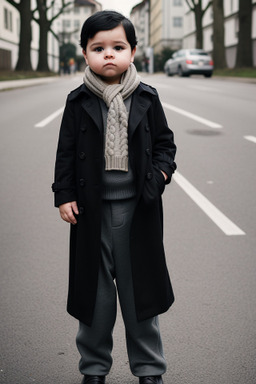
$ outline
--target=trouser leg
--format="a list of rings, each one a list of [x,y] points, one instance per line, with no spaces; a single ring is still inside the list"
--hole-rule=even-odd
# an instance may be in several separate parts
[[[79,324],[79,329],[76,340],[78,349],[81,355],[79,366],[80,372],[84,375],[107,375],[112,365],[112,359],[111,354],[113,345],[112,336],[113,329],[116,317],[116,287],[114,282],[115,270],[112,254],[111,231],[111,226],[109,222],[111,218],[110,209],[110,204],[106,203],[104,205],[102,223],[102,238],[101,242],[102,256],[98,280],[98,289],[92,326],[90,328],[81,322]]]
[[[131,222],[136,202],[132,199],[125,202],[112,201],[112,222],[113,244],[113,253],[116,271],[116,280],[121,308],[126,330],[127,353],[128,353],[131,371],[136,376],[155,376],[163,374],[166,370],[166,362],[163,353],[162,343],[159,328],[158,317],[151,318],[144,321],[138,322],[136,316],[133,289],[129,243],[129,237]]]
[[[116,288],[113,280],[116,276],[119,298],[126,330],[126,341],[131,371],[136,376],[152,376],[164,374],[166,367],[166,363],[163,355],[162,346],[157,316],[139,323],[136,317],[130,259],[129,235],[132,217],[136,202],[132,199],[125,201],[103,202],[102,235],[101,243],[102,249],[102,260],[99,273],[98,288],[93,323],[91,328],[80,322],[77,338],[77,346],[81,356],[79,367],[82,374],[87,375],[106,375],[110,370],[112,363],[111,353],[112,349],[112,333],[116,317]]]

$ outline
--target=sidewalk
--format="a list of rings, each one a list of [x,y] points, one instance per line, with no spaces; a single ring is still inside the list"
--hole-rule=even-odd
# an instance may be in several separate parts
[[[44,84],[56,81],[60,79],[60,77],[58,76],[52,76],[50,77],[34,78],[28,79],[12,80],[4,81],[0,81],[0,91],[4,91],[14,89],[37,85]]]

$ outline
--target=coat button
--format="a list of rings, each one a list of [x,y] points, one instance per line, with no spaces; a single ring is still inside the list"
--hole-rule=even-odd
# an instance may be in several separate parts
[[[84,152],[80,152],[79,154],[79,158],[82,160],[84,160],[86,158],[86,154]]]
[[[148,132],[150,131],[148,130],[150,130],[148,125],[145,126],[145,131]]]
[[[82,215],[83,215],[85,211],[84,207],[80,206],[82,207],[79,207],[79,214]]]
[[[151,180],[153,176],[154,175],[150,172],[148,172],[146,176],[147,180]]]
[[[150,155],[150,149],[148,147],[145,151],[148,156]]]
[[[83,187],[85,186],[85,179],[81,178],[79,181],[80,186]]]
[[[84,132],[88,129],[87,128],[86,126],[81,126],[81,131]]]

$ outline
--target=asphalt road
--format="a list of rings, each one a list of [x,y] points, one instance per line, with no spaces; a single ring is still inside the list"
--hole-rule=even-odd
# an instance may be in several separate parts
[[[143,77],[143,81],[150,83],[158,89],[170,125],[174,131],[178,150],[177,155],[178,171],[172,183],[164,193],[166,255],[176,298],[175,303],[169,312],[161,316],[160,321],[168,370],[164,378],[166,384],[255,384],[256,380],[256,127],[256,85],[242,82],[224,81],[200,77],[182,78],[155,75]],[[8,91],[0,93],[1,214],[0,229],[1,268],[0,272],[1,310],[0,336],[1,340],[0,382],[8,384],[80,384],[81,378],[77,368],[79,357],[75,344],[77,322],[65,312],[67,289],[68,265],[68,225],[60,220],[58,210],[53,208],[53,196],[50,188],[53,178],[53,169],[61,112],[67,93],[81,83],[81,75],[74,78],[65,77],[44,85]],[[130,373],[125,347],[124,330],[119,312],[114,334],[113,368],[107,379],[107,384],[134,384],[139,381]]]

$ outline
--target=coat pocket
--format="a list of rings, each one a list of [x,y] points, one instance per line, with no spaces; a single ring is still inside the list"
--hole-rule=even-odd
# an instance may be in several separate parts
[[[165,188],[165,180],[164,176],[160,170],[156,167],[155,166],[153,167],[154,171],[154,177],[156,181],[156,183],[158,187],[158,189],[161,195],[164,192]]]
[[[157,167],[153,166],[153,169],[149,172],[147,173],[145,182],[143,190],[143,198],[146,204],[149,204],[160,198],[165,188],[165,182],[164,177],[160,170]]]

